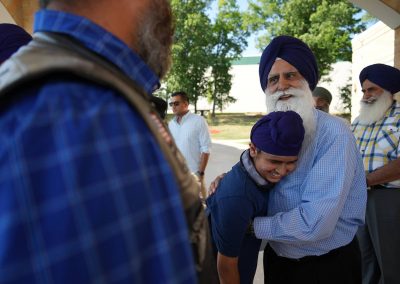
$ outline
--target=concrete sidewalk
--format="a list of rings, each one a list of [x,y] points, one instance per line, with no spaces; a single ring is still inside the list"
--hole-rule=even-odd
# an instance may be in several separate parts
[[[248,148],[248,145],[250,141],[249,139],[245,139],[227,140],[222,140],[214,139],[213,138],[212,143],[219,144],[236,148],[242,150],[244,150]]]

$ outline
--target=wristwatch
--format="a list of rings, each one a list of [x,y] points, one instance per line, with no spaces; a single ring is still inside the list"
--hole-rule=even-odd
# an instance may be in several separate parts
[[[204,171],[198,171],[195,173],[199,176],[204,176]]]

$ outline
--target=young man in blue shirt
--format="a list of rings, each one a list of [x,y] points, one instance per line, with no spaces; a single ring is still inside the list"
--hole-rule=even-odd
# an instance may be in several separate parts
[[[221,283],[252,283],[256,269],[258,256],[261,240],[247,232],[254,217],[266,215],[269,191],[279,181],[295,169],[298,156],[304,137],[304,129],[301,118],[297,113],[289,111],[287,112],[273,112],[261,118],[252,128],[250,138],[251,142],[249,149],[242,154],[239,162],[229,171],[221,182],[217,191],[207,199],[207,209],[210,214],[209,220],[211,224],[213,238],[218,251],[217,262],[218,271]]]

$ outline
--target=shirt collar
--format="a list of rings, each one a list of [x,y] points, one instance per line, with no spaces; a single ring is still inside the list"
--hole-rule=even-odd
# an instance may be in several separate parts
[[[190,110],[188,110],[188,112],[183,115],[181,119],[181,123],[182,122],[187,119],[188,116],[189,118]],[[177,123],[178,121],[178,117],[176,114],[174,118]]]
[[[137,54],[123,42],[111,33],[86,18],[76,15],[64,12],[52,10],[39,10],[35,15],[34,32],[51,32],[65,34],[77,40],[90,50],[104,57],[119,68],[130,78],[138,84],[149,94],[160,86],[159,79],[155,74]]]

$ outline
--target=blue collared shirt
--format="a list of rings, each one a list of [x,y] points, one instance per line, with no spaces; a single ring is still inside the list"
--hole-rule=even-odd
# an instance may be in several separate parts
[[[196,274],[180,195],[170,167],[160,150],[155,140],[142,119],[121,96],[111,89],[74,78],[51,77],[26,85],[13,94],[14,98],[9,104],[0,107],[0,283],[196,283]],[[36,13],[35,30],[67,34],[81,42],[89,49],[103,56],[119,67],[133,80],[150,94],[159,80],[140,58],[121,41],[100,27],[84,18],[61,12],[47,10]]]
[[[255,234],[258,238],[267,239],[276,253],[281,256],[298,259],[305,256],[325,254],[331,250],[345,245],[352,241],[359,226],[363,224],[364,220],[367,196],[366,183],[362,160],[353,135],[348,126],[338,119],[328,114],[315,110],[317,125],[316,133],[311,139],[305,137],[296,170],[279,182],[270,193],[268,212],[269,217],[257,217],[254,221]]]

